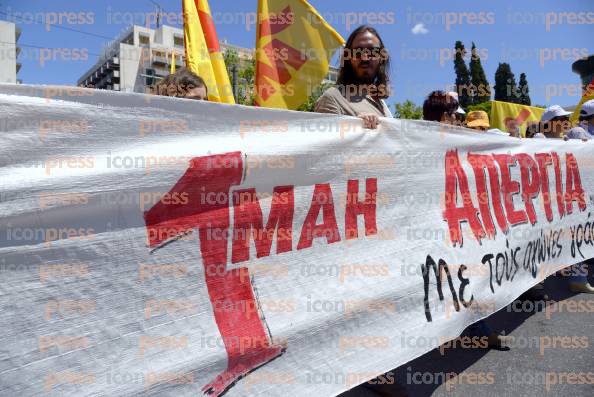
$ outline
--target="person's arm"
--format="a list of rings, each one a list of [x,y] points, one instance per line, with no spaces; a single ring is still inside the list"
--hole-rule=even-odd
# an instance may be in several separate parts
[[[322,113],[339,114],[343,114],[342,109],[338,103],[331,95],[323,94],[316,103],[315,108],[315,112]]]
[[[346,114],[343,109],[335,98],[326,91],[318,100],[315,107],[315,111],[319,113],[327,113],[341,115]],[[376,129],[379,124],[379,118],[376,114],[366,113],[364,114],[359,114],[356,116],[363,120],[364,127],[370,129]]]

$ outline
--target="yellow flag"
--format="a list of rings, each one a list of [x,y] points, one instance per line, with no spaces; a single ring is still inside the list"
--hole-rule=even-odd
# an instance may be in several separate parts
[[[170,74],[174,74],[176,71],[176,55],[174,51],[172,51],[171,59],[171,63]]]
[[[578,122],[579,118],[579,116],[583,103],[590,100],[594,99],[594,78],[588,85],[585,90],[583,94],[582,98],[574,111],[574,112],[570,118],[570,120],[574,123]]]
[[[306,0],[259,0],[256,54],[255,102],[257,106],[286,109],[296,109],[307,100],[313,89],[318,86],[328,73],[331,59],[336,50],[344,45],[344,40],[319,14]]]
[[[235,103],[233,98],[232,91],[222,57],[220,62],[213,64],[211,49],[213,45],[212,31],[214,31],[214,25],[210,25],[203,26],[202,22],[206,16],[199,15],[199,5],[205,0],[182,0],[183,4],[184,26],[184,35],[186,54],[186,64],[187,68],[201,77],[207,85],[209,101],[228,103]],[[207,40],[206,32],[203,28],[207,28],[210,33]],[[216,41],[216,49],[218,49],[218,41]],[[224,70],[220,68],[221,63]],[[201,10],[200,14],[204,14]]]
[[[533,121],[539,121],[545,109],[541,108],[518,104],[499,101],[492,101],[490,120],[491,128],[497,128],[503,131],[508,131],[508,127],[513,124],[519,127],[524,137],[526,128],[528,122]]]
[[[201,24],[208,49],[217,85],[222,98],[222,102],[234,104],[235,102],[232,89],[223,56],[219,43],[211,12],[209,7],[208,0],[196,0],[196,3]]]

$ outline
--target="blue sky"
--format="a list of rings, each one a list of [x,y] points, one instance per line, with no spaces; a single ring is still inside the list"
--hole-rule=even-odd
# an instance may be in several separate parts
[[[594,54],[594,8],[591,0],[537,1],[439,1],[383,0],[365,1],[343,0],[309,0],[344,38],[360,23],[373,24],[383,37],[392,57],[391,79],[394,91],[389,104],[410,99],[420,105],[425,95],[433,89],[443,89],[455,80],[451,50],[456,40],[462,40],[469,50],[473,40],[479,49],[487,78],[494,84],[494,74],[499,62],[509,62],[518,81],[521,72],[527,73],[532,104],[547,105],[553,104],[574,105],[579,101],[579,77],[570,70],[572,62],[585,54]],[[103,45],[116,36],[131,22],[144,24],[146,14],[154,13],[156,1],[165,12],[180,14],[182,0],[95,0],[91,1],[39,0],[0,0],[0,18],[15,21],[23,31],[19,43],[23,50],[18,60],[23,64],[19,77],[24,83],[74,85],[79,77],[94,64]],[[258,0],[210,0],[210,6],[216,20],[219,37],[239,46],[254,47],[255,27],[246,23],[246,15],[256,12]],[[39,49],[25,45],[72,50],[42,63],[39,58]],[[70,29],[82,30],[94,35],[86,35],[44,24],[43,20]],[[74,13],[76,18],[68,20],[65,13]],[[173,19],[166,17],[164,23],[175,24]],[[31,23],[32,16],[39,23]]]

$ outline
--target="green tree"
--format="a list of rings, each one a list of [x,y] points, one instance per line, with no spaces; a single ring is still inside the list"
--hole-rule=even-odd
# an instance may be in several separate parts
[[[238,103],[245,105],[253,106],[255,97],[254,93],[255,81],[255,73],[256,61],[253,57],[252,59],[246,60],[243,65],[238,74],[240,82],[239,94]]]
[[[477,50],[474,42],[473,41],[471,52],[470,68],[471,82],[474,90],[474,94],[472,102],[474,104],[478,104],[490,101],[491,97],[491,88],[487,79]]]
[[[234,67],[240,68],[240,59],[237,51],[232,49],[226,48],[223,54],[223,57],[227,71],[230,77],[232,76],[232,72]]]
[[[246,61],[244,66],[240,69],[239,74],[239,78],[243,79],[245,80],[247,84],[254,84],[255,72],[256,60],[254,59],[250,59]]]
[[[510,65],[506,63],[499,63],[498,67],[495,74],[495,100],[507,102],[518,103],[518,97],[516,96],[518,89],[516,83],[514,74],[512,73]]]
[[[235,98],[236,103],[239,103],[238,93],[235,87],[237,86],[238,82],[233,81],[233,71],[234,69],[238,71],[240,67],[240,59],[237,51],[232,49],[226,48],[223,54],[223,57],[231,85],[234,89],[233,93]]]
[[[235,90],[234,94],[236,103],[244,105],[254,105],[254,94],[255,63],[255,59],[251,59],[242,61],[237,51],[233,49],[226,49],[223,56],[230,81]],[[233,82],[233,70],[237,69],[237,82]]]
[[[489,116],[491,119],[491,114],[492,102],[485,102],[478,104],[469,106],[468,108],[468,112],[477,111],[485,111]]]
[[[395,112],[394,117],[401,119],[413,119],[415,120],[422,119],[423,115],[423,112],[421,107],[415,105],[415,103],[410,100],[406,100],[405,102],[401,103],[395,103]]]
[[[526,75],[525,73],[521,73],[518,87],[520,96],[519,97],[519,103],[525,105],[531,105],[531,100],[529,94],[529,89],[527,80]]]
[[[459,95],[459,101],[461,106],[466,109],[472,102],[472,98],[469,91],[470,87],[470,74],[463,58],[466,56],[466,51],[462,42],[460,41],[456,41],[455,46],[455,51],[454,68],[456,76],[455,85],[456,91]]]

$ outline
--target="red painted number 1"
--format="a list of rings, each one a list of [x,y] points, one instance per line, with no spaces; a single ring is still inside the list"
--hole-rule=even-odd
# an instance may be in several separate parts
[[[282,348],[271,344],[263,322],[258,313],[248,269],[243,267],[227,271],[227,239],[230,222],[229,197],[231,187],[241,183],[243,172],[242,156],[239,151],[225,154],[199,157],[192,159],[186,172],[170,191],[171,197],[185,193],[188,198],[187,203],[163,204],[161,201],[144,214],[149,240],[150,247],[155,247],[197,229],[199,234],[201,254],[205,271],[205,279],[216,322],[226,349],[228,362],[226,370],[203,388],[203,392],[210,395],[219,396],[232,386],[234,382],[254,369],[282,354]],[[216,200],[204,200],[204,197],[216,197]]]

